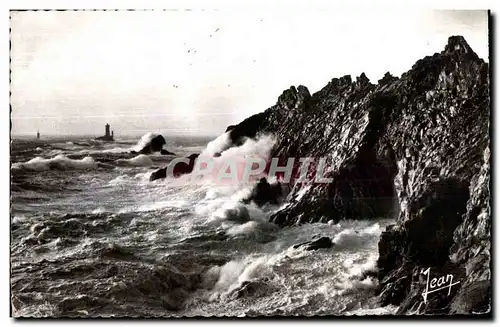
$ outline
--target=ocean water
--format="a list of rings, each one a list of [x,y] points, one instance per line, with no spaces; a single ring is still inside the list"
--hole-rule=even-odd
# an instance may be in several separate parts
[[[17,317],[64,317],[183,316],[338,315],[393,314],[397,307],[380,308],[375,295],[377,280],[363,275],[366,271],[374,269],[377,258],[377,246],[380,234],[390,220],[369,220],[343,221],[338,224],[319,223],[280,228],[268,222],[270,214],[287,203],[262,208],[240,202],[251,190],[251,185],[241,183],[223,184],[208,180],[195,184],[186,178],[149,181],[150,172],[169,163],[176,156],[138,155],[129,153],[147,140],[146,136],[107,143],[84,138],[39,140],[13,139],[11,147],[11,286],[12,314]],[[219,138],[209,143],[209,139],[176,138],[167,141],[165,148],[179,156],[216,151],[224,141]],[[292,246],[321,236],[329,236],[335,244],[332,248],[309,251]],[[267,140],[246,143],[241,148],[227,150],[240,156],[264,151],[273,144]]]

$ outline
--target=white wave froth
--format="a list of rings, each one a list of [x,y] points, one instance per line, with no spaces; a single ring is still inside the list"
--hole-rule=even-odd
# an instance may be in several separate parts
[[[94,169],[98,167],[98,165],[92,157],[88,156],[82,159],[71,159],[61,154],[51,158],[46,159],[41,157],[36,157],[26,162],[22,163],[14,163],[12,166],[13,169],[24,169],[37,171],[56,170],[75,170]]]
[[[333,242],[337,248],[348,249],[356,250],[356,249],[364,247],[367,243],[378,240],[379,236],[383,229],[377,222],[376,224],[360,230],[351,229],[351,228],[343,230],[334,237]]]
[[[151,160],[149,156],[142,154],[130,159],[119,159],[119,161],[124,162],[125,162],[134,166],[142,166],[149,167],[154,165],[153,161]]]
[[[229,136],[229,132],[225,132],[227,133],[222,134],[215,139],[209,142],[204,150],[202,151],[201,156],[205,156],[212,157],[215,153],[219,153],[227,149],[231,144],[231,140]]]
[[[152,139],[159,135],[159,134],[149,132],[145,134],[144,134],[134,147],[131,148],[131,150],[139,152],[140,151],[148,144],[150,143]]]

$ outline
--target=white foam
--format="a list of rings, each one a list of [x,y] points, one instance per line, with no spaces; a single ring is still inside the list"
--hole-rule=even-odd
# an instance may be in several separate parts
[[[250,218],[249,212],[245,205],[241,203],[237,202],[225,202],[219,209],[215,210],[211,216],[211,221],[218,220],[226,220],[233,221],[241,223],[248,221]]]
[[[112,186],[121,185],[125,184],[131,180],[129,176],[127,175],[121,175],[117,177],[108,182],[108,185]]]
[[[384,307],[366,308],[359,308],[349,312],[345,312],[346,315],[356,315],[360,316],[369,315],[396,315],[397,311],[399,307],[393,305],[389,305]]]
[[[142,154],[130,159],[121,159],[118,161],[124,161],[132,165],[137,166],[147,166],[145,167],[153,166],[154,164],[150,157],[144,154]]]
[[[275,276],[273,268],[291,259],[296,259],[308,254],[303,251],[294,249],[288,249],[282,252],[274,254],[267,254],[258,256],[254,255],[249,255],[239,260],[233,260],[220,267],[213,267],[205,273],[204,278],[206,288],[210,289],[208,295],[209,301],[216,301],[221,298],[224,298],[240,287],[244,282],[266,278],[272,278]]]
[[[179,208],[185,207],[190,205],[190,202],[185,200],[180,199],[178,200],[173,200],[157,201],[142,205],[134,209],[133,211],[144,212],[162,210],[160,209],[170,208],[174,207]],[[129,212],[133,210],[126,210],[126,209],[121,211],[121,213]]]
[[[217,281],[211,289],[209,295],[209,300],[215,301],[230,294],[244,282],[249,281],[257,277],[264,277],[270,275],[269,265],[272,264],[273,256],[262,256],[256,258],[248,257],[242,260],[235,260],[228,262],[221,267],[214,267],[208,271],[204,278]]]
[[[22,216],[14,216],[12,219],[11,223],[13,224],[17,224],[22,223],[26,221],[27,221],[27,217],[20,215]]]
[[[106,210],[102,207],[99,207],[97,208],[93,210],[92,209],[92,214],[98,214],[106,212],[104,211]]]
[[[206,181],[206,183],[200,186],[206,190],[206,195],[203,201],[195,209],[196,213],[200,215],[212,215],[213,219],[224,218],[223,211],[234,209],[238,206],[242,205],[239,201],[247,196],[251,191],[251,187],[247,185],[244,186],[240,185],[219,185]]]
[[[278,231],[278,226],[274,224],[270,223],[252,220],[240,225],[236,225],[228,229],[227,234],[231,236],[246,235],[260,236],[262,232],[263,233],[272,233]]]
[[[117,176],[117,177],[113,179],[108,182],[108,185],[113,186],[130,184],[132,183],[137,186],[139,184],[145,185],[149,185],[151,184],[149,181],[150,172],[145,172],[143,173],[139,173],[133,176],[130,176],[126,174]]]
[[[206,147],[199,156],[206,156],[211,157],[216,153],[220,153],[227,149],[231,144],[232,143],[229,134],[229,132],[225,132],[227,133],[222,134],[215,139],[209,142]]]
[[[245,173],[251,163],[248,159],[257,160],[267,160],[275,140],[269,136],[263,136],[256,140],[252,139],[248,139],[240,146],[236,147],[232,147],[222,152],[219,157],[212,157],[215,152],[225,147],[227,137],[225,134],[212,141],[202,152],[198,158],[202,162],[210,161],[209,170],[205,172],[198,171],[200,165],[195,165],[193,174],[192,175],[194,180],[194,176],[200,180],[212,183],[217,186],[223,184],[235,184],[243,187],[247,184],[253,185],[264,174],[256,175],[251,175],[249,180]]]
[[[113,147],[115,148],[103,149],[83,149],[76,152],[74,153],[77,154],[81,154],[79,155],[86,154],[98,154],[105,153],[114,154],[127,153],[131,151],[131,148],[127,148]]]
[[[237,225],[230,228],[226,233],[232,236],[240,235],[249,234],[255,233],[258,229],[259,225],[259,222],[255,221],[250,221],[241,225]]]
[[[134,179],[138,180],[144,183],[149,183],[149,178],[151,174],[148,170],[147,172],[139,173],[134,176]],[[161,180],[158,180],[158,182],[161,182]]]
[[[363,248],[367,243],[378,239],[382,230],[382,229],[378,223],[363,229],[357,230],[351,228],[343,230],[334,237],[333,242],[336,248],[350,249]]]
[[[268,158],[270,152],[275,142],[274,138],[269,135],[263,135],[256,140],[252,139],[246,139],[244,143],[240,146],[228,149],[222,153],[221,157],[215,159],[218,160],[222,160],[225,158],[237,157],[242,158],[256,157],[263,158]]]
[[[80,160],[67,158],[66,156],[60,154],[52,158],[46,159],[40,157],[36,157],[24,163],[14,163],[11,168],[18,169],[25,169],[39,171],[44,171],[54,169],[65,170],[76,169],[74,170],[83,169],[93,169],[97,168],[97,164],[92,157],[86,157]]]

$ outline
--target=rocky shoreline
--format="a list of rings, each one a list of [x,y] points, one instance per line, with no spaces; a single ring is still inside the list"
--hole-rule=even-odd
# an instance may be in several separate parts
[[[271,221],[281,226],[346,219],[365,219],[395,216],[396,222],[381,235],[379,246],[378,274],[381,305],[399,305],[399,314],[466,314],[490,312],[491,290],[490,253],[491,249],[490,188],[490,155],[489,144],[490,116],[489,65],[480,59],[461,36],[451,36],[443,51],[417,61],[410,70],[398,78],[387,73],[377,84],[372,84],[364,74],[353,80],[348,76],[333,79],[321,90],[312,95],[305,86],[292,87],[284,91],[274,106],[228,128],[233,146],[240,146],[245,138],[255,138],[261,135],[273,134],[276,140],[271,157],[328,157],[328,176],[334,179],[330,184],[295,184],[286,200],[291,204],[272,215]],[[460,283],[451,290],[432,294],[424,301],[422,294],[426,284],[421,271],[431,267],[432,276],[452,274]]]

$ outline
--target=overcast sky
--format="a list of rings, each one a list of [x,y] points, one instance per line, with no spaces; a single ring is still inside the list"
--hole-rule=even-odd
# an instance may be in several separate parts
[[[103,134],[105,122],[109,122],[116,136],[143,134],[148,131],[159,132],[165,135],[218,135],[229,125],[272,106],[283,90],[291,85],[304,84],[313,94],[334,78],[349,74],[354,77],[364,71],[374,84],[387,71],[399,76],[410,68],[419,58],[442,51],[449,35],[463,35],[480,57],[488,61],[488,27],[487,11],[422,11],[364,10],[353,11],[285,10],[242,11],[125,11],[11,12],[11,73],[12,134],[35,134],[38,128],[42,134]]]

